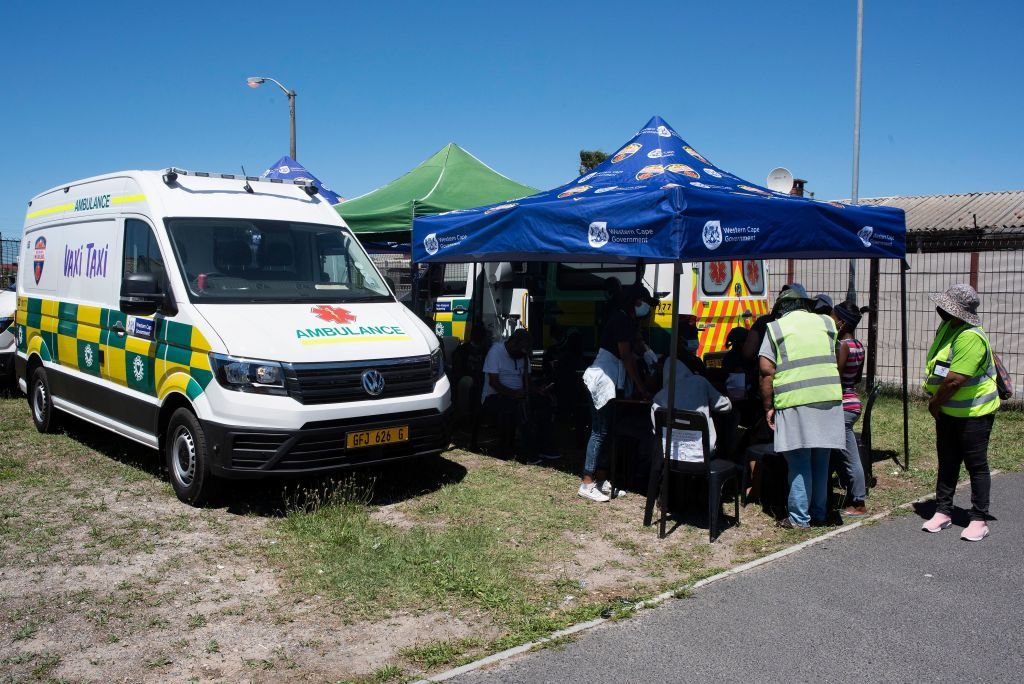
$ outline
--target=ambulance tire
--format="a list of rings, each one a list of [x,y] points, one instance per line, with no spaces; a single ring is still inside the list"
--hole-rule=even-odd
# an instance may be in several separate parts
[[[172,487],[180,501],[199,508],[208,503],[215,494],[218,482],[215,476],[210,472],[208,450],[203,430],[194,413],[187,408],[178,408],[170,418],[165,435],[165,462]]]
[[[28,401],[34,425],[40,433],[55,433],[58,428],[58,419],[53,404],[49,383],[44,369],[41,365],[32,372],[28,395]]]

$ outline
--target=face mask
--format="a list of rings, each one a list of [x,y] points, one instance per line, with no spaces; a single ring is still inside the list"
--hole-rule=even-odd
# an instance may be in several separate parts
[[[691,352],[696,353],[699,347],[699,340],[693,339],[695,340],[686,340],[686,348]]]
[[[942,309],[936,306],[936,311],[940,318],[944,321],[949,321],[953,319],[953,316],[948,313]]]
[[[651,309],[650,305],[643,301],[641,304],[635,307],[635,314],[638,318],[642,318],[646,316],[650,313]]]

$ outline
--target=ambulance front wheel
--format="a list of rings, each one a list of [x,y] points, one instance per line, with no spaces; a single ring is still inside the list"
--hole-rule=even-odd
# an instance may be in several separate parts
[[[28,396],[33,422],[40,433],[52,433],[57,431],[57,421],[56,412],[53,406],[52,396],[45,370],[41,365],[32,372]]]
[[[208,502],[214,494],[217,482],[215,476],[210,472],[208,451],[205,434],[195,415],[188,408],[179,408],[172,415],[167,428],[165,440],[165,453],[167,470],[172,487],[180,500],[193,506],[201,506]]]

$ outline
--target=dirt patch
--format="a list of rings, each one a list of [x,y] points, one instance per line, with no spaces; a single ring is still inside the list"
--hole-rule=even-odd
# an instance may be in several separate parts
[[[112,438],[113,447],[100,454],[81,443],[105,438],[80,425],[70,435],[39,436],[24,424],[24,405],[4,402],[5,468],[0,483],[0,502],[4,511],[0,540],[0,664],[14,679],[62,679],[89,681],[184,681],[188,680],[325,681],[371,673],[394,660],[399,650],[431,638],[458,640],[480,632],[479,627],[442,611],[399,614],[382,621],[352,621],[325,596],[303,596],[286,586],[266,561],[266,548],[277,543],[273,518],[234,514],[223,508],[199,510],[180,504],[160,478],[111,457],[122,445]],[[390,525],[412,525],[397,511],[388,517]]]

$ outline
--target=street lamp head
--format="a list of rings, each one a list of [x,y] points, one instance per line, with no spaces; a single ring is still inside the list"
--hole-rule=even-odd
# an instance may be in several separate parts
[[[257,88],[264,83],[266,79],[263,77],[249,77],[247,80],[247,85],[251,88]]]

